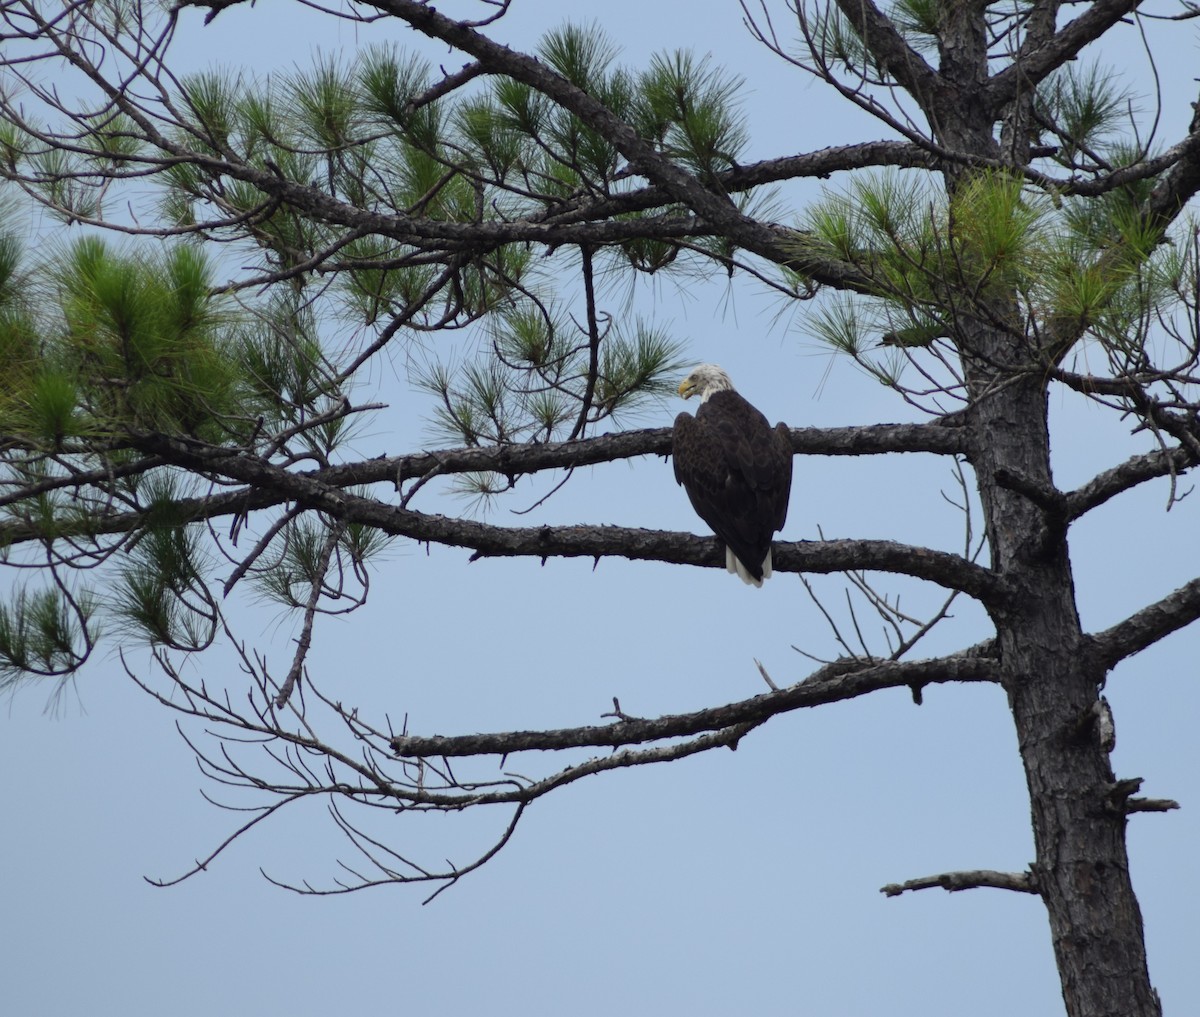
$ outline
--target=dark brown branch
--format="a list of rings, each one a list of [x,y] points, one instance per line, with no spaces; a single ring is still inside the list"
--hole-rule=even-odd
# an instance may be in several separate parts
[[[919,102],[927,114],[932,112],[934,96],[943,89],[940,76],[904,39],[897,30],[893,21],[881,12],[871,0],[835,0],[837,6],[875,61],[880,66]]]
[[[1089,44],[1099,38],[1128,14],[1139,6],[1142,0],[1102,0],[1089,5],[1083,14],[1066,25],[1042,45],[1031,51],[1019,54],[1018,59],[992,77],[985,87],[989,109],[998,110],[1026,90],[1031,90],[1057,69],[1075,57]]]
[[[1145,482],[1167,476],[1180,474],[1196,465],[1190,452],[1181,446],[1168,450],[1156,450],[1132,457],[1114,468],[1099,474],[1086,484],[1065,496],[1065,514],[1068,521],[1078,518],[1116,496]]]
[[[830,260],[799,258],[793,232],[754,219],[742,213],[724,190],[709,187],[656,147],[598,100],[551,69],[550,65],[501,45],[417,0],[375,0],[373,6],[402,20],[429,37],[442,40],[476,58],[487,72],[505,75],[530,86],[576,116],[620,152],[629,164],[630,170],[662,188],[673,200],[691,209],[706,222],[710,231],[718,233],[742,248],[773,262],[791,264],[820,282],[841,287],[866,287],[870,283],[853,266]],[[555,244],[564,239],[555,235]]]
[[[56,490],[76,489],[93,484],[101,484],[124,478],[136,476],[163,465],[163,461],[155,457],[148,457],[134,462],[116,464],[88,471],[73,470],[61,476],[51,477],[25,485],[6,478],[2,487],[11,489],[9,493],[0,496],[0,508],[19,503]],[[0,435],[0,446],[7,444],[4,437]]]
[[[499,755],[528,750],[557,750],[581,747],[620,746],[691,735],[743,725],[758,725],[778,714],[853,698],[882,689],[949,682],[993,682],[994,661],[983,655],[983,644],[953,656],[920,661],[839,661],[825,665],[800,684],[716,708],[651,719],[628,719],[609,725],[542,731],[525,731],[459,736],[404,736],[392,739],[392,747],[399,755],[424,758],[450,756]]]
[[[440,80],[431,86],[419,95],[413,97],[406,103],[406,111],[410,113],[431,103],[447,95],[483,74],[484,70],[477,62],[466,65],[456,72],[447,74]]]
[[[776,542],[774,548],[775,570],[783,572],[831,573],[850,570],[891,572],[923,579],[972,596],[988,607],[1004,606],[1006,591],[999,577],[989,569],[971,562],[959,555],[885,540],[828,540],[809,542]],[[714,564],[720,564],[714,555]]]
[[[320,473],[321,480],[334,486],[347,486],[393,479],[400,481],[420,477],[438,467],[440,474],[487,471],[510,476],[530,474],[549,469],[575,468],[644,455],[669,455],[671,450],[671,428],[654,428],[601,436],[573,442],[456,449],[407,455],[348,467],[339,467]],[[925,424],[883,424],[830,428],[791,428],[790,435],[793,450],[800,455],[855,455],[918,452],[948,455],[963,455],[967,448],[965,432],[940,420]]]
[[[339,467],[321,474],[325,482],[340,486],[394,479],[400,481],[420,477],[436,467],[443,474],[489,471],[511,476],[529,474],[548,469],[579,467],[650,454],[667,456],[671,450],[671,428],[654,428],[601,436],[573,442],[555,442],[532,445],[453,449],[374,461],[351,468]],[[885,424],[830,428],[792,428],[790,434],[793,450],[800,455],[856,455],[898,452],[923,452],[957,456],[966,452],[965,431],[938,421],[926,424]],[[354,469],[355,479],[340,480],[338,470]]]
[[[1194,579],[1180,587],[1167,596],[1132,615],[1123,621],[1092,636],[1093,648],[1103,666],[1110,669],[1123,660],[1143,650],[1200,618],[1200,579]]]
[[[1193,103],[1194,114],[1189,126],[1189,133],[1184,144],[1184,149],[1172,167],[1155,186],[1147,202],[1149,218],[1163,229],[1177,217],[1190,199],[1200,191],[1200,103]]]
[[[190,471],[223,477],[260,489],[273,489],[282,499],[317,509],[338,520],[368,525],[390,535],[475,550],[476,556],[616,557],[718,567],[724,562],[716,541],[681,533],[609,526],[505,527],[429,513],[419,513],[340,490],[309,476],[221,449],[150,434],[135,442],[143,451],[159,455]],[[954,554],[887,541],[844,540],[806,544],[776,544],[777,571],[835,572],[852,569],[890,571],[928,580],[964,592],[991,607],[1003,604],[1006,590],[993,572]]]
[[[903,883],[886,885],[879,891],[889,897],[898,896],[905,892],[939,887],[951,892],[979,888],[995,888],[1031,894],[1039,894],[1037,882],[1032,872],[1017,873],[988,870],[970,870],[942,874],[908,880]]]
[[[571,442],[452,449],[373,459],[294,475],[330,489],[419,480],[436,470],[439,475],[493,471],[510,478],[549,470],[574,468],[648,455],[670,455],[672,431],[665,427],[612,434]],[[796,428],[791,433],[793,447],[798,454],[823,455],[859,455],[898,452],[924,452],[953,455],[964,453],[965,431],[936,422],[925,424],[883,424],[836,428]],[[268,508],[290,501],[290,494],[265,487],[180,500],[175,506],[181,518],[197,521]],[[145,522],[142,512],[128,512],[89,520],[86,534],[127,533]],[[0,526],[0,539],[10,546],[45,536],[36,526],[18,523]],[[112,476],[102,469],[77,475],[79,483],[97,483]],[[19,501],[34,490],[8,494],[8,501]],[[234,456],[234,451],[209,448],[209,455]],[[79,486],[68,481],[53,481],[53,488]],[[143,461],[159,467],[166,461],[156,457]],[[141,472],[130,466],[121,472]]]
[[[1119,167],[1108,173],[1091,180],[1070,182],[1065,180],[1059,193],[1086,197],[1102,195],[1122,186],[1155,176],[1184,160],[1193,160],[1200,149],[1200,132],[1193,128],[1185,138],[1160,154],[1126,166]]]

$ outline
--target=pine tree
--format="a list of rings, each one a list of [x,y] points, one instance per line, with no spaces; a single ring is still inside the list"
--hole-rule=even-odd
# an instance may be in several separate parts
[[[25,566],[0,614],[0,687],[62,682],[106,644],[152,646],[154,669],[130,674],[168,708],[203,720],[219,739],[264,741],[262,769],[196,745],[210,776],[287,802],[322,794],[371,867],[350,886],[423,880],[447,887],[504,846],[527,804],[586,775],[734,746],[773,716],[889,688],[988,681],[1007,693],[1028,785],[1037,858],[1025,872],[957,871],[884,889],[998,887],[1042,898],[1069,1015],[1158,1015],[1124,837],[1129,813],[1173,809],[1112,772],[1112,714],[1101,691],[1112,668],[1200,617],[1198,578],[1099,632],[1081,625],[1068,534],[1090,511],[1154,479],[1175,481],[1200,461],[1197,233],[1184,214],[1200,183],[1200,115],[1164,149],[1140,137],[1123,84],[1089,60],[1090,49],[1134,15],[1136,3],[1095,2],[1069,20],[1058,4],[811,3],[790,8],[787,32],[766,8],[743,7],[763,47],[880,121],[891,139],[751,162],[733,74],[681,49],[630,69],[601,27],[557,27],[528,55],[494,42],[487,23],[457,20],[414,0],[358,4],[363,30],[382,17],[451,47],[468,62],[451,73],[381,44],[285,74],[170,73],[175,31],[236,3],[187,3],[157,15],[117,0],[78,5],[26,0],[3,5],[0,164],[8,193],[0,255],[4,541],[11,564]],[[601,279],[656,276],[747,279],[799,309],[819,338],[929,417],[925,423],[792,430],[799,474],[805,457],[925,452],[964,464],[964,493],[983,513],[984,543],[956,553],[868,538],[778,544],[779,573],[843,573],[896,637],[885,651],[851,650],[789,686],[732,704],[647,720],[615,708],[608,726],[439,737],[413,735],[323,695],[304,667],[321,615],[346,613],[366,601],[372,564],[395,538],[492,556],[619,558],[719,568],[722,552],[709,536],[600,525],[503,525],[432,492],[467,494],[476,507],[510,503],[531,477],[671,452],[668,429],[620,430],[675,388],[688,348],[667,327],[605,305]],[[351,809],[457,810],[486,803],[511,806],[512,819],[495,846],[469,866],[416,869],[362,832]],[[1048,396],[1079,392],[1154,441],[1068,492],[1051,475]],[[352,437],[381,411],[354,390],[382,364],[397,364],[431,406],[441,449],[359,459]],[[300,618],[294,656],[281,671],[239,637],[225,598],[249,585]],[[599,752],[534,779],[461,780],[446,760],[585,747]],[[934,658],[911,652],[957,596],[978,602],[992,625],[988,638]],[[914,577],[944,590],[947,604],[922,620],[908,616],[865,573]],[[243,686],[230,694],[181,663],[219,642],[241,654]],[[789,209],[772,186],[831,176],[821,198]],[[34,250],[24,214],[35,208],[65,224]],[[333,733],[315,723],[318,710],[341,722]]]

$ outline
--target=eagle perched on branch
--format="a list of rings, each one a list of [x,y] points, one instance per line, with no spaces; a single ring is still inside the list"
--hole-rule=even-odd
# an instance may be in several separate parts
[[[763,415],[734,389],[728,374],[714,364],[698,365],[677,388],[684,400],[698,394],[701,402],[694,416],[682,411],[676,418],[673,431],[673,456],[676,481],[683,485],[696,512],[726,546],[726,569],[757,588],[772,574],[771,537],[784,526],[790,492],[793,454],[787,426],[780,422],[773,430]]]

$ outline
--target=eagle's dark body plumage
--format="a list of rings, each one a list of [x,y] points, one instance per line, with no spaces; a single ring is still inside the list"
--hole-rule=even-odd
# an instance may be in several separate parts
[[[676,480],[684,487],[697,514],[727,546],[727,569],[757,587],[771,572],[771,546],[773,534],[785,524],[792,476],[792,451],[787,428],[782,422],[772,429],[764,416],[735,390],[724,372],[712,365],[700,365],[680,387],[680,395],[700,394],[702,402],[694,416],[681,412],[674,422],[673,455]]]

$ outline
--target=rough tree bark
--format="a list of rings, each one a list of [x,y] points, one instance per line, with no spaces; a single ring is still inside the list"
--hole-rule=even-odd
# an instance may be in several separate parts
[[[1009,699],[1029,793],[1036,854],[1032,879],[1045,904],[1069,1017],[1161,1017],[1161,1004],[1150,982],[1140,909],[1131,883],[1125,836],[1128,790],[1118,787],[1096,719],[1105,673],[1080,625],[1061,499],[1051,473],[1046,379],[1040,372],[1054,353],[1039,343],[1017,341],[1018,332],[971,320],[963,326],[961,349],[969,397],[967,428],[993,568],[1006,588],[1003,607],[990,612],[995,625],[999,677]],[[1001,156],[994,132],[998,80],[987,90],[987,48],[982,5],[955,5],[942,24],[940,76],[949,84],[953,104],[922,103],[933,111],[934,135],[949,147],[990,159]],[[1032,15],[1025,50],[1013,66],[1032,86],[1055,62],[1038,63],[1051,46],[1058,4],[1042,4]],[[1013,87],[1013,98],[1004,109],[1000,134],[1014,163],[1030,162],[1029,92],[1019,96]],[[1088,13],[1097,23],[1076,33],[1082,39],[1136,6],[1132,4],[1097,5]],[[954,167],[945,177],[951,194],[965,175]],[[996,316],[1016,322],[1015,306],[1007,305]],[[1071,45],[1062,32],[1054,45]]]
[[[972,456],[985,515],[993,563],[1005,586],[1004,607],[994,611],[999,678],[1008,695],[1029,791],[1036,853],[1032,876],[1045,904],[1068,1012],[1073,1017],[1115,1017],[1122,1014],[1157,1015],[1162,1012],[1149,978],[1140,911],[1131,881],[1125,840],[1127,791],[1117,787],[1097,721],[1098,694],[1106,673],[1081,628],[1061,507],[1052,498],[1040,504],[1002,481],[1017,476],[1039,491],[1057,494],[1051,478],[1044,384],[1033,380],[995,390],[974,402],[968,426],[975,450]],[[989,372],[982,371],[978,391],[986,390]]]

